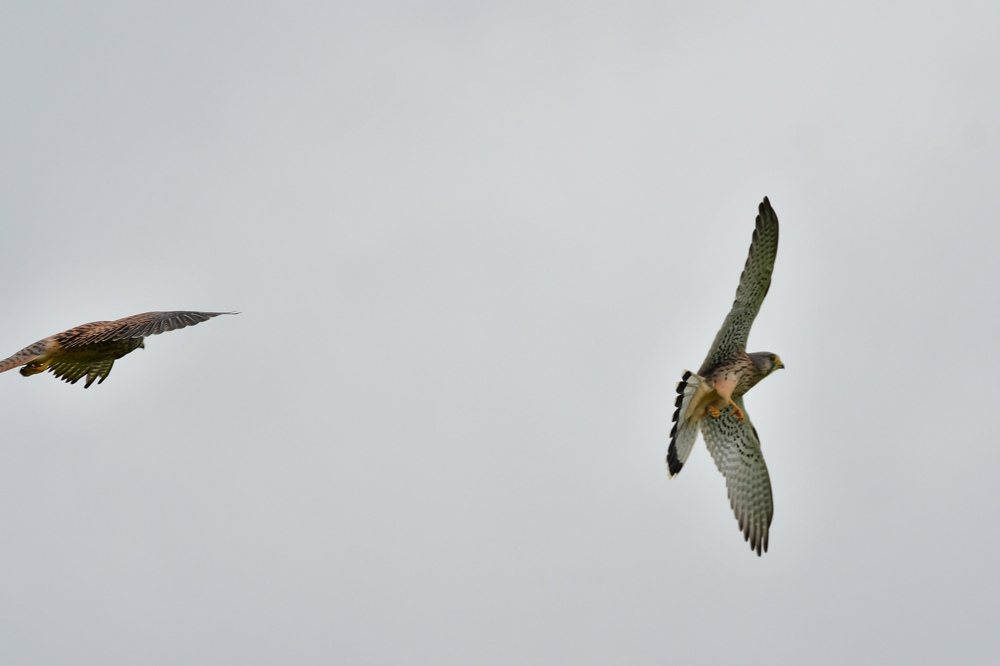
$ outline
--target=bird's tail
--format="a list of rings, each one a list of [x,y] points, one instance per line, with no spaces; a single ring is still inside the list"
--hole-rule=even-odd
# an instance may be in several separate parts
[[[681,381],[677,384],[677,397],[675,403],[675,410],[672,420],[674,424],[670,434],[671,439],[668,450],[666,461],[670,477],[677,475],[681,470],[689,455],[697,438],[700,426],[700,418],[692,412],[692,405],[698,395],[706,391],[702,377],[689,371],[685,371]]]
[[[28,363],[34,360],[46,351],[46,341],[42,340],[20,351],[8,358],[0,361],[0,373]]]

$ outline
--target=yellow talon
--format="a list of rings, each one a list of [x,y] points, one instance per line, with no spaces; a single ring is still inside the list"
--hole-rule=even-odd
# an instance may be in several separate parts
[[[720,415],[720,411],[710,406],[707,409],[708,413],[714,418],[718,418]]]
[[[21,368],[20,373],[24,376],[28,376],[43,372],[45,371],[51,362],[52,359],[41,362],[29,362]]]
[[[743,412],[735,402],[730,398],[730,403],[733,408],[735,417],[741,422],[745,422],[745,418]]]

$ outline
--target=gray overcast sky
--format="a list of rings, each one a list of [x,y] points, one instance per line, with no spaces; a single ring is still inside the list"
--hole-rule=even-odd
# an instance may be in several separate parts
[[[76,324],[159,309],[242,310],[242,314],[151,339],[91,390],[40,377],[0,374],[5,429],[0,448],[0,662],[7,664],[692,664],[995,663],[1000,650],[996,396],[1000,151],[1000,4],[995,2],[661,3],[7,3],[0,29],[0,221],[2,232],[0,357]],[[719,474],[700,440],[681,476],[669,482],[664,464],[675,384],[685,368],[697,370],[732,301],[761,197],[768,194],[783,225],[774,282],[750,338],[750,349],[778,352],[788,367],[750,392],[745,402],[762,439],[776,502],[769,553],[758,559],[740,536]]]

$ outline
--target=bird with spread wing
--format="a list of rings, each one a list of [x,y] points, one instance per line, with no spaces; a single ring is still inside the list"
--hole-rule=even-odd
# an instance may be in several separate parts
[[[716,465],[725,478],[731,505],[745,538],[759,555],[768,548],[768,534],[773,514],[773,503],[769,475],[762,455],[759,437],[743,405],[743,395],[764,378],[784,365],[776,354],[768,352],[746,353],[746,343],[752,324],[769,289],[778,245],[778,219],[766,196],[760,205],[749,253],[736,294],[735,301],[698,373],[685,372],[677,387],[676,408],[666,462],[671,479],[680,472],[690,453],[700,430]]]
[[[20,372],[24,377],[50,370],[57,378],[74,384],[86,375],[85,389],[95,382],[101,384],[110,372],[114,362],[137,348],[144,348],[145,337],[198,324],[218,315],[234,313],[178,311],[144,313],[114,321],[101,321],[84,324],[41,340],[0,362],[0,373],[22,365]]]

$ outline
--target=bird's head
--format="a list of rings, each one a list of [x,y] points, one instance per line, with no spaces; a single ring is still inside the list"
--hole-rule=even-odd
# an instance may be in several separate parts
[[[749,354],[749,356],[763,377],[765,377],[776,370],[784,368],[784,365],[781,360],[776,354],[769,352],[757,352]]]

